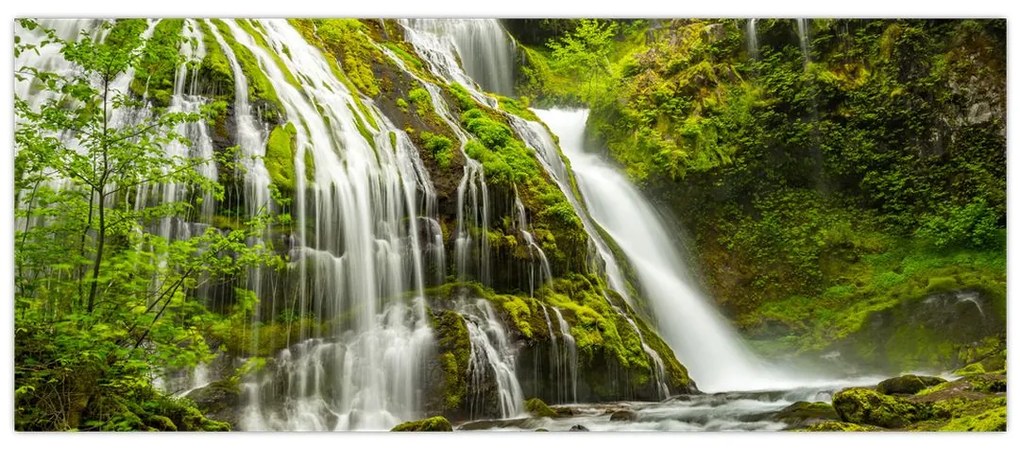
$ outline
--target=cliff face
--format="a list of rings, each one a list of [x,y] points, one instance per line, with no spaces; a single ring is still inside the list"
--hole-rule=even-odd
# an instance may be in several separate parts
[[[919,307],[934,295],[963,295],[976,290],[993,321],[968,320],[966,333],[933,334],[934,365],[952,365],[962,347],[1005,329],[1005,22],[1001,20],[740,20],[650,20],[603,25],[616,29],[604,70],[590,79],[558,64],[555,53],[536,40],[545,35],[535,30],[521,40],[528,49],[519,88],[536,102],[582,101],[592,109],[588,132],[679,224],[676,240],[684,242],[702,274],[702,281],[725,312],[768,354],[807,352],[835,354],[835,341],[842,347],[882,333],[865,324],[885,318],[922,334],[939,326],[896,320],[901,308]],[[556,39],[594,42],[575,21],[542,28]],[[895,370],[912,368],[919,362],[906,355],[876,362],[871,355],[855,361]],[[892,354],[898,350],[879,344],[878,352]],[[952,307],[942,309],[945,319],[953,317]],[[860,348],[842,354],[869,352]]]

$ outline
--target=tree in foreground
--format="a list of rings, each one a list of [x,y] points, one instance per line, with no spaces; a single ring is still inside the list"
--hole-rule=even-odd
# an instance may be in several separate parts
[[[15,428],[21,430],[128,430],[150,428],[165,430],[219,430],[230,426],[206,419],[186,400],[174,399],[152,387],[157,368],[188,368],[213,357],[201,331],[213,318],[195,294],[208,280],[242,277],[249,266],[277,262],[266,247],[245,244],[267,226],[270,217],[254,216],[242,229],[226,232],[207,226],[191,238],[172,238],[153,232],[162,219],[189,220],[196,201],[160,202],[145,198],[152,186],[183,185],[196,198],[207,192],[221,200],[222,187],[195,170],[204,160],[170,155],[168,145],[189,143],[175,131],[181,124],[202,119],[201,115],[151,108],[116,81],[131,74],[146,54],[176,55],[181,39],[155,43],[142,38],[145,20],[109,22],[103,41],[84,35],[73,41],[64,41],[32,20],[19,20],[19,26],[46,36],[34,44],[16,42],[15,53],[34,52],[47,45],[56,45],[73,70],[57,74],[28,66],[15,68],[17,80],[32,82],[32,98],[15,98]],[[170,59],[171,70],[181,61]]]

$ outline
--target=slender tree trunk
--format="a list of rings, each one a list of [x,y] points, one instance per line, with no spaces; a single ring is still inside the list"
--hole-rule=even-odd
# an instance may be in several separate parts
[[[91,314],[94,309],[98,285],[98,278],[100,274],[105,243],[106,231],[105,211],[106,185],[110,173],[108,156],[109,100],[109,88],[110,76],[107,72],[103,78],[103,132],[101,150],[103,165],[100,177],[93,190],[98,190],[98,210],[99,226],[97,232],[97,248],[93,267],[87,306],[87,312]]]

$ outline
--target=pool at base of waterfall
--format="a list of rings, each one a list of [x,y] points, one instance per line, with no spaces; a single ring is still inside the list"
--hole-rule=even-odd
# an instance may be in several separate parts
[[[834,393],[850,385],[874,385],[877,379],[864,378],[825,385],[789,389],[715,393],[675,396],[660,402],[643,402],[627,401],[585,404],[549,405],[559,415],[555,417],[520,416],[515,418],[495,420],[479,420],[453,424],[456,431],[772,431],[786,430],[808,424],[810,419],[789,419],[780,414],[798,402],[830,404]]]

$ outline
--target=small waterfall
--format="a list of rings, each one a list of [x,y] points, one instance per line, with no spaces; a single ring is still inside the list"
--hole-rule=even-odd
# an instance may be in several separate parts
[[[555,403],[560,403],[565,402],[561,396],[562,390],[560,382],[562,378],[562,371],[560,353],[560,345],[557,337],[553,329],[551,318],[548,312],[548,308],[543,304],[539,303],[542,309],[546,324],[550,342],[549,349],[549,363],[552,368],[546,377],[546,381],[556,386],[555,390],[556,394],[554,399]],[[536,379],[538,373],[536,369]]]
[[[558,385],[569,385],[569,390],[565,390],[561,401],[573,403],[577,403],[577,349],[576,342],[570,331],[569,325],[563,317],[559,309],[554,307],[553,309],[557,318],[559,330],[562,338],[564,351],[566,355],[566,365],[562,371],[559,370],[559,365],[557,365],[557,371],[562,373],[562,377],[558,380]],[[570,391],[569,400],[565,393]]]
[[[801,51],[803,56],[805,67],[810,61],[810,39],[807,19],[803,18],[796,19],[797,32],[799,39]]]
[[[490,303],[482,298],[472,303],[463,304],[460,309],[468,331],[471,347],[471,353],[468,370],[471,383],[470,390],[474,393],[471,402],[471,417],[484,416],[484,407],[486,403],[485,386],[490,382],[495,384],[501,418],[510,418],[519,415],[523,409],[523,393],[516,376],[515,355],[505,330]]]
[[[484,90],[505,95],[513,95],[514,83],[513,77],[516,48],[509,34],[504,30],[496,19],[412,19],[407,22],[410,27],[432,33],[442,39],[447,39],[455,47],[460,63],[467,75],[481,86]]]
[[[543,285],[552,279],[552,274],[548,260],[544,252],[536,242],[530,230],[527,219],[525,209],[518,195],[515,186],[514,191],[514,205],[513,228],[517,230],[527,246],[527,250],[529,255],[528,274],[529,278],[529,295],[533,297],[535,289]],[[539,271],[536,273],[536,257],[537,259]]]
[[[747,37],[748,45],[748,52],[752,60],[753,59],[758,59],[759,55],[758,40],[757,36],[756,23],[758,19],[752,18],[747,20],[745,27],[745,33]]]
[[[594,155],[583,152],[583,135],[588,111],[534,110],[536,114],[559,136],[561,147],[568,158],[591,215],[624,252],[635,271],[644,296],[648,300],[663,337],[685,363],[701,388],[707,391],[745,389],[770,386],[776,379],[743,344],[735,332],[687,277],[687,269],[679,253],[667,243],[673,241],[673,234],[667,231],[653,208],[633,186],[615,169]]]

